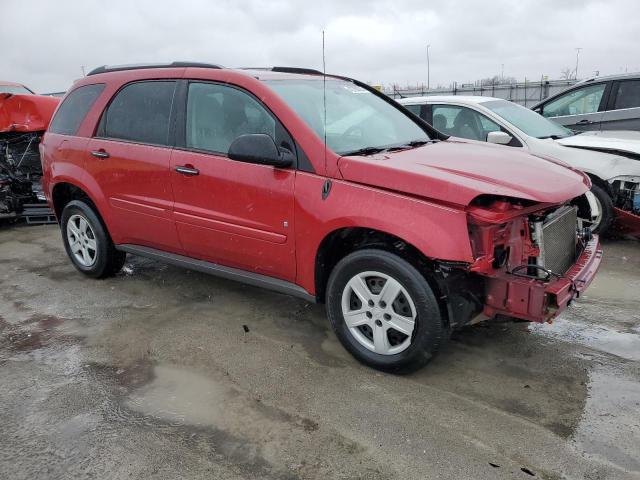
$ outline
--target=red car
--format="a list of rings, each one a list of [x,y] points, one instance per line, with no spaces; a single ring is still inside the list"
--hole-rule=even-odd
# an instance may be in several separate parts
[[[309,301],[326,303],[327,314],[340,341],[360,361],[384,371],[406,371],[421,367],[435,354],[453,328],[500,314],[538,322],[551,320],[590,284],[603,255],[597,238],[579,226],[573,201],[589,189],[589,180],[583,174],[530,155],[490,145],[462,143],[447,137],[384,95],[356,80],[295,68],[232,70],[213,65],[180,63],[150,66],[100,67],[75,83],[57,110],[41,145],[46,195],[59,220],[66,252],[77,269],[90,277],[104,277],[119,272],[129,252],[298,296]]]

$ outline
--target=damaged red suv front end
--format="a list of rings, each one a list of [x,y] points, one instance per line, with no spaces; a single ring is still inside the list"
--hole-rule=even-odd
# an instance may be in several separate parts
[[[561,205],[543,205],[510,199],[494,199],[490,197],[477,199],[468,209],[471,242],[476,260],[470,267],[470,271],[485,278],[483,315],[490,318],[500,314],[536,322],[550,321],[561,312],[589,286],[602,260],[602,252],[597,236],[582,228],[577,217],[577,208],[571,204]]]

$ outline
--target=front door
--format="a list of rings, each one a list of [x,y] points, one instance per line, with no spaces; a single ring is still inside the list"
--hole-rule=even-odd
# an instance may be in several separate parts
[[[229,146],[240,134],[265,133],[271,135],[279,146],[284,146],[293,151],[293,141],[272,114],[256,99],[245,91],[231,86],[205,82],[189,82],[187,90],[187,98],[181,138],[182,147],[173,151],[171,159],[171,178],[175,198],[174,215],[181,243],[188,256],[291,281],[295,280],[294,211],[294,194],[295,168],[281,169],[270,166],[234,161],[227,157]]]
[[[606,101],[605,92],[608,84],[604,82],[586,86],[572,90],[550,101],[543,106],[542,115],[568,128],[575,130],[599,130],[603,114],[604,102]]]

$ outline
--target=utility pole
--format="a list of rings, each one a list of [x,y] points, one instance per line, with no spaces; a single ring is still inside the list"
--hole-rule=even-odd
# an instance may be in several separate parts
[[[430,88],[430,63],[429,52],[430,44],[428,44],[427,47],[427,69],[428,71],[427,92]]]
[[[81,69],[83,77],[86,76],[85,70],[85,66],[83,65],[81,65]]]
[[[504,64],[505,63],[501,64],[501,83],[504,83]]]
[[[579,55],[582,48],[578,47],[580,48],[576,48],[576,63],[575,74],[575,78],[577,81],[578,73]]]

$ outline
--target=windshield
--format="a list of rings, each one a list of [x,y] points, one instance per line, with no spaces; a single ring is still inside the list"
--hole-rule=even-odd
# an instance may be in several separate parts
[[[4,85],[0,84],[0,94],[2,93],[19,94],[34,94],[30,90],[23,86],[13,85]]]
[[[328,148],[341,155],[368,150],[382,149],[397,146],[430,141],[429,136],[419,125],[392,105],[367,90],[347,81],[335,79],[326,79],[326,139]],[[323,141],[325,133],[323,83],[322,78],[300,80],[267,80],[266,82],[306,123]]]
[[[574,135],[572,131],[553,122],[547,119],[535,112],[517,104],[504,100],[496,100],[481,103],[482,105],[495,113],[528,135],[537,138],[562,138]]]

